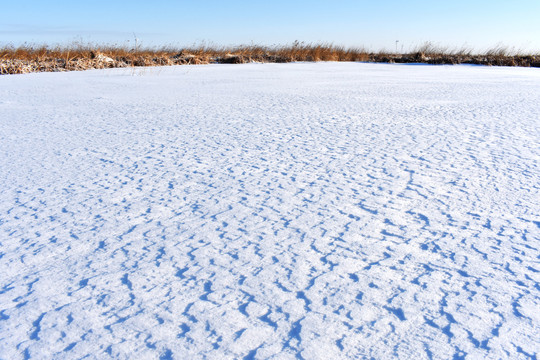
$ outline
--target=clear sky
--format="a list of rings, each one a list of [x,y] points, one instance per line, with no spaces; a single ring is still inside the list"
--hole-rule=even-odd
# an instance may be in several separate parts
[[[331,1],[313,0],[280,0],[264,1],[224,0],[156,1],[92,0],[44,0],[2,1],[0,9],[0,44],[19,45],[23,43],[56,45],[76,42],[127,45],[134,44],[135,34],[143,46],[159,46],[164,45],[183,46],[203,43],[221,45],[248,44],[288,44],[296,40],[308,42],[331,42],[337,45],[364,46],[371,50],[395,49],[397,39],[399,49],[408,50],[427,41],[443,46],[460,47],[464,45],[481,50],[500,44],[527,51],[540,51],[540,0],[451,0],[447,1],[427,0],[335,0]]]

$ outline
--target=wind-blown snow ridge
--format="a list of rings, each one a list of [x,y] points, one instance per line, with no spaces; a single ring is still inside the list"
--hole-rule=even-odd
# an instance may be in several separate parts
[[[342,358],[495,359],[536,359],[540,348],[540,167],[540,73],[536,69],[319,63],[309,64],[222,65],[149,69],[139,74],[124,70],[0,77],[0,358],[122,358],[161,359],[214,358],[338,359]]]

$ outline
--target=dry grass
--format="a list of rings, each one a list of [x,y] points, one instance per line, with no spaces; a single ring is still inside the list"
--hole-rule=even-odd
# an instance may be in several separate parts
[[[530,55],[520,54],[503,46],[498,46],[481,54],[476,54],[469,48],[454,49],[439,47],[429,43],[423,44],[409,53],[403,54],[387,52],[370,52],[362,48],[347,48],[330,44],[310,44],[295,42],[291,45],[279,46],[264,46],[252,45],[225,47],[200,45],[179,49],[171,47],[136,49],[114,46],[75,45],[64,47],[33,46],[29,45],[16,47],[6,46],[0,49],[0,74],[15,74],[46,71],[66,71],[123,67],[221,63],[273,62],[316,61],[354,61],[400,63],[458,64],[463,63],[489,65],[520,66],[540,67],[540,55]]]

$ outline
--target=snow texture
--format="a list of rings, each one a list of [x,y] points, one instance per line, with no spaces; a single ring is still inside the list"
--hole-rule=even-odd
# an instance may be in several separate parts
[[[537,359],[540,348],[540,78],[538,69],[345,63],[300,63],[192,66],[33,74],[0,77],[0,358],[5,359],[203,359],[342,359],[346,358],[483,359]]]

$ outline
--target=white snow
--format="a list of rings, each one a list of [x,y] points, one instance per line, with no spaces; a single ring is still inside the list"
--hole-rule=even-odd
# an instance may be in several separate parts
[[[540,348],[540,77],[539,69],[465,66],[392,65],[351,63],[301,63],[191,66],[0,76],[0,359],[128,358],[133,359],[265,358],[284,359],[399,358],[432,359],[537,359]]]

